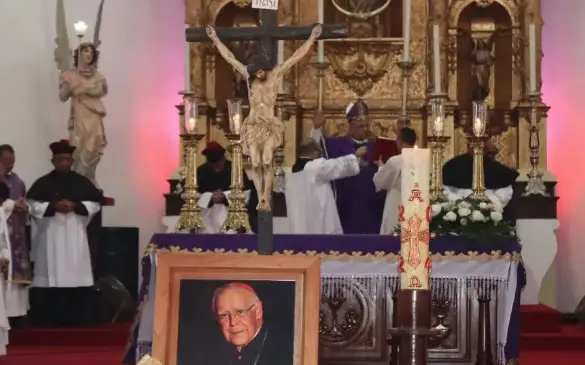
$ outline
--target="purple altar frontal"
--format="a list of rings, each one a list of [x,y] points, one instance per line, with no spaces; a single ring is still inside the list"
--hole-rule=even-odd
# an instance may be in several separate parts
[[[525,272],[521,260],[521,245],[514,236],[493,245],[467,242],[459,237],[434,237],[430,244],[433,262],[432,283],[434,298],[444,295],[450,295],[449,300],[444,300],[442,318],[457,317],[455,326],[468,327],[467,331],[454,328],[443,344],[436,342],[436,347],[441,348],[446,343],[455,343],[459,348],[448,348],[444,354],[431,348],[430,357],[439,364],[455,361],[466,364],[465,356],[470,357],[474,336],[469,332],[476,324],[468,313],[474,312],[475,293],[493,291],[495,297],[500,294],[508,298],[503,300],[493,300],[493,310],[504,317],[505,327],[495,322],[493,328],[499,334],[494,350],[497,363],[505,364],[519,357],[519,313],[520,293],[526,282]],[[391,308],[392,294],[398,286],[397,264],[400,248],[400,238],[392,236],[368,235],[274,235],[274,255],[309,255],[322,257],[323,296],[332,282],[341,276],[361,277],[360,286],[382,288],[391,294],[379,296],[384,298],[384,303],[375,303],[376,311],[384,308]],[[187,234],[154,234],[142,258],[142,276],[137,313],[124,363],[135,364],[138,357],[150,352],[154,296],[154,285],[156,278],[156,252],[175,252],[199,254],[256,254],[257,235]],[[321,358],[329,363],[344,362],[352,358],[371,358],[370,362],[388,363],[388,349],[384,344],[388,313],[381,318],[369,316],[370,320],[377,323],[368,333],[383,337],[362,340],[370,343],[377,342],[378,348],[352,355],[351,350],[338,347],[333,336],[324,333],[326,326],[320,327],[322,353]],[[444,303],[457,301],[456,308],[444,309]],[[325,316],[331,316],[329,309],[322,307]],[[367,297],[368,290],[363,292],[360,296]],[[460,357],[453,356],[458,351],[462,352]],[[433,308],[433,313],[439,313],[438,308]],[[366,277],[371,284],[364,285]],[[328,345],[336,351],[327,351]],[[468,321],[467,326],[458,323]],[[460,348],[465,341],[469,345]],[[444,327],[450,324],[440,322]],[[354,333],[353,340],[359,337]],[[364,345],[355,343],[355,347]]]

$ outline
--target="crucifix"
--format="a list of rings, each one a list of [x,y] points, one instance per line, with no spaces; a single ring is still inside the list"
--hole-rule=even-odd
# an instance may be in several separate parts
[[[273,251],[273,217],[270,205],[272,196],[272,188],[274,176],[273,161],[274,150],[283,143],[285,125],[275,114],[278,86],[284,74],[310,52],[315,41],[319,39],[346,38],[348,29],[345,24],[338,25],[290,26],[277,26],[277,11],[260,9],[259,27],[218,28],[216,29],[209,25],[204,28],[190,28],[186,30],[186,42],[201,42],[211,40],[215,45],[220,55],[238,72],[248,80],[248,91],[250,111],[241,127],[240,136],[243,154],[250,156],[252,164],[251,178],[257,190],[259,199],[258,209],[258,253],[270,255]],[[243,41],[246,40],[260,40],[262,54],[251,57],[246,66],[237,60],[224,43],[230,41]],[[274,51],[277,40],[308,40],[288,59],[277,66]]]

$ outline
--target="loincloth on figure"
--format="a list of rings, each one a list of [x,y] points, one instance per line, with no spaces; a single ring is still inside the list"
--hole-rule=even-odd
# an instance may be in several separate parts
[[[269,137],[273,137],[274,146],[277,147],[283,143],[284,132],[285,126],[283,122],[279,120],[276,116],[272,117],[270,122],[267,118],[259,116],[254,117],[252,113],[243,121],[241,132],[241,138],[242,150],[244,155],[250,156],[249,147],[252,143],[262,147]]]

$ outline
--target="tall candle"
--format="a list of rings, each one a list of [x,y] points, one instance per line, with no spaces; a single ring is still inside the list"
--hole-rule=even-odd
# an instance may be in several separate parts
[[[318,0],[318,23],[323,25],[324,21],[324,0]],[[318,44],[318,62],[320,63],[324,63],[324,41],[319,39]]]
[[[284,40],[279,40],[277,44],[278,45],[277,50],[277,64],[280,65],[284,62]],[[279,82],[279,93],[284,93],[284,77],[281,76]]]
[[[411,0],[403,0],[403,36],[404,40],[403,51],[403,61],[408,63],[409,59],[409,46],[410,42],[411,20]]]
[[[432,28],[433,32],[433,76],[434,90],[437,94],[441,93],[441,73],[440,64],[441,66],[440,57],[440,48],[439,25],[435,23]]]
[[[529,66],[530,88],[530,92],[533,93],[537,91],[536,82],[536,29],[535,24],[530,24],[529,27]]]
[[[401,246],[399,264],[399,270],[401,278],[401,289],[420,289],[425,290],[429,289],[429,279],[431,268],[431,260],[429,252],[430,233],[429,228],[430,211],[429,200],[429,188],[431,157],[430,150],[425,148],[405,148],[401,151],[403,162],[401,176],[401,205],[399,211],[399,220],[401,228]]]
[[[191,74],[190,49],[190,43],[186,41],[185,46],[185,85],[184,90],[188,92],[192,91],[191,90],[191,82],[190,78]],[[186,28],[190,27],[187,25],[185,25],[185,29]]]

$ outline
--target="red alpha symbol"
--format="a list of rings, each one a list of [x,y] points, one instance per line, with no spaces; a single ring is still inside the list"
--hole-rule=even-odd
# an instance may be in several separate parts
[[[409,229],[401,228],[401,244],[408,244],[409,248],[409,251],[407,263],[415,269],[421,264],[421,254],[419,245],[422,244],[429,245],[430,235],[428,230],[421,230],[422,220],[417,215],[413,215],[408,221]]]
[[[403,273],[405,272],[404,267],[404,260],[402,256],[399,258],[398,267],[398,273]]]
[[[404,213],[405,209],[403,205],[400,205],[399,207],[398,220],[399,222],[403,222],[405,220],[404,217]]]
[[[411,195],[409,199],[409,201],[419,200],[419,202],[423,202],[422,192],[418,188],[417,190],[416,188],[411,190]]]

